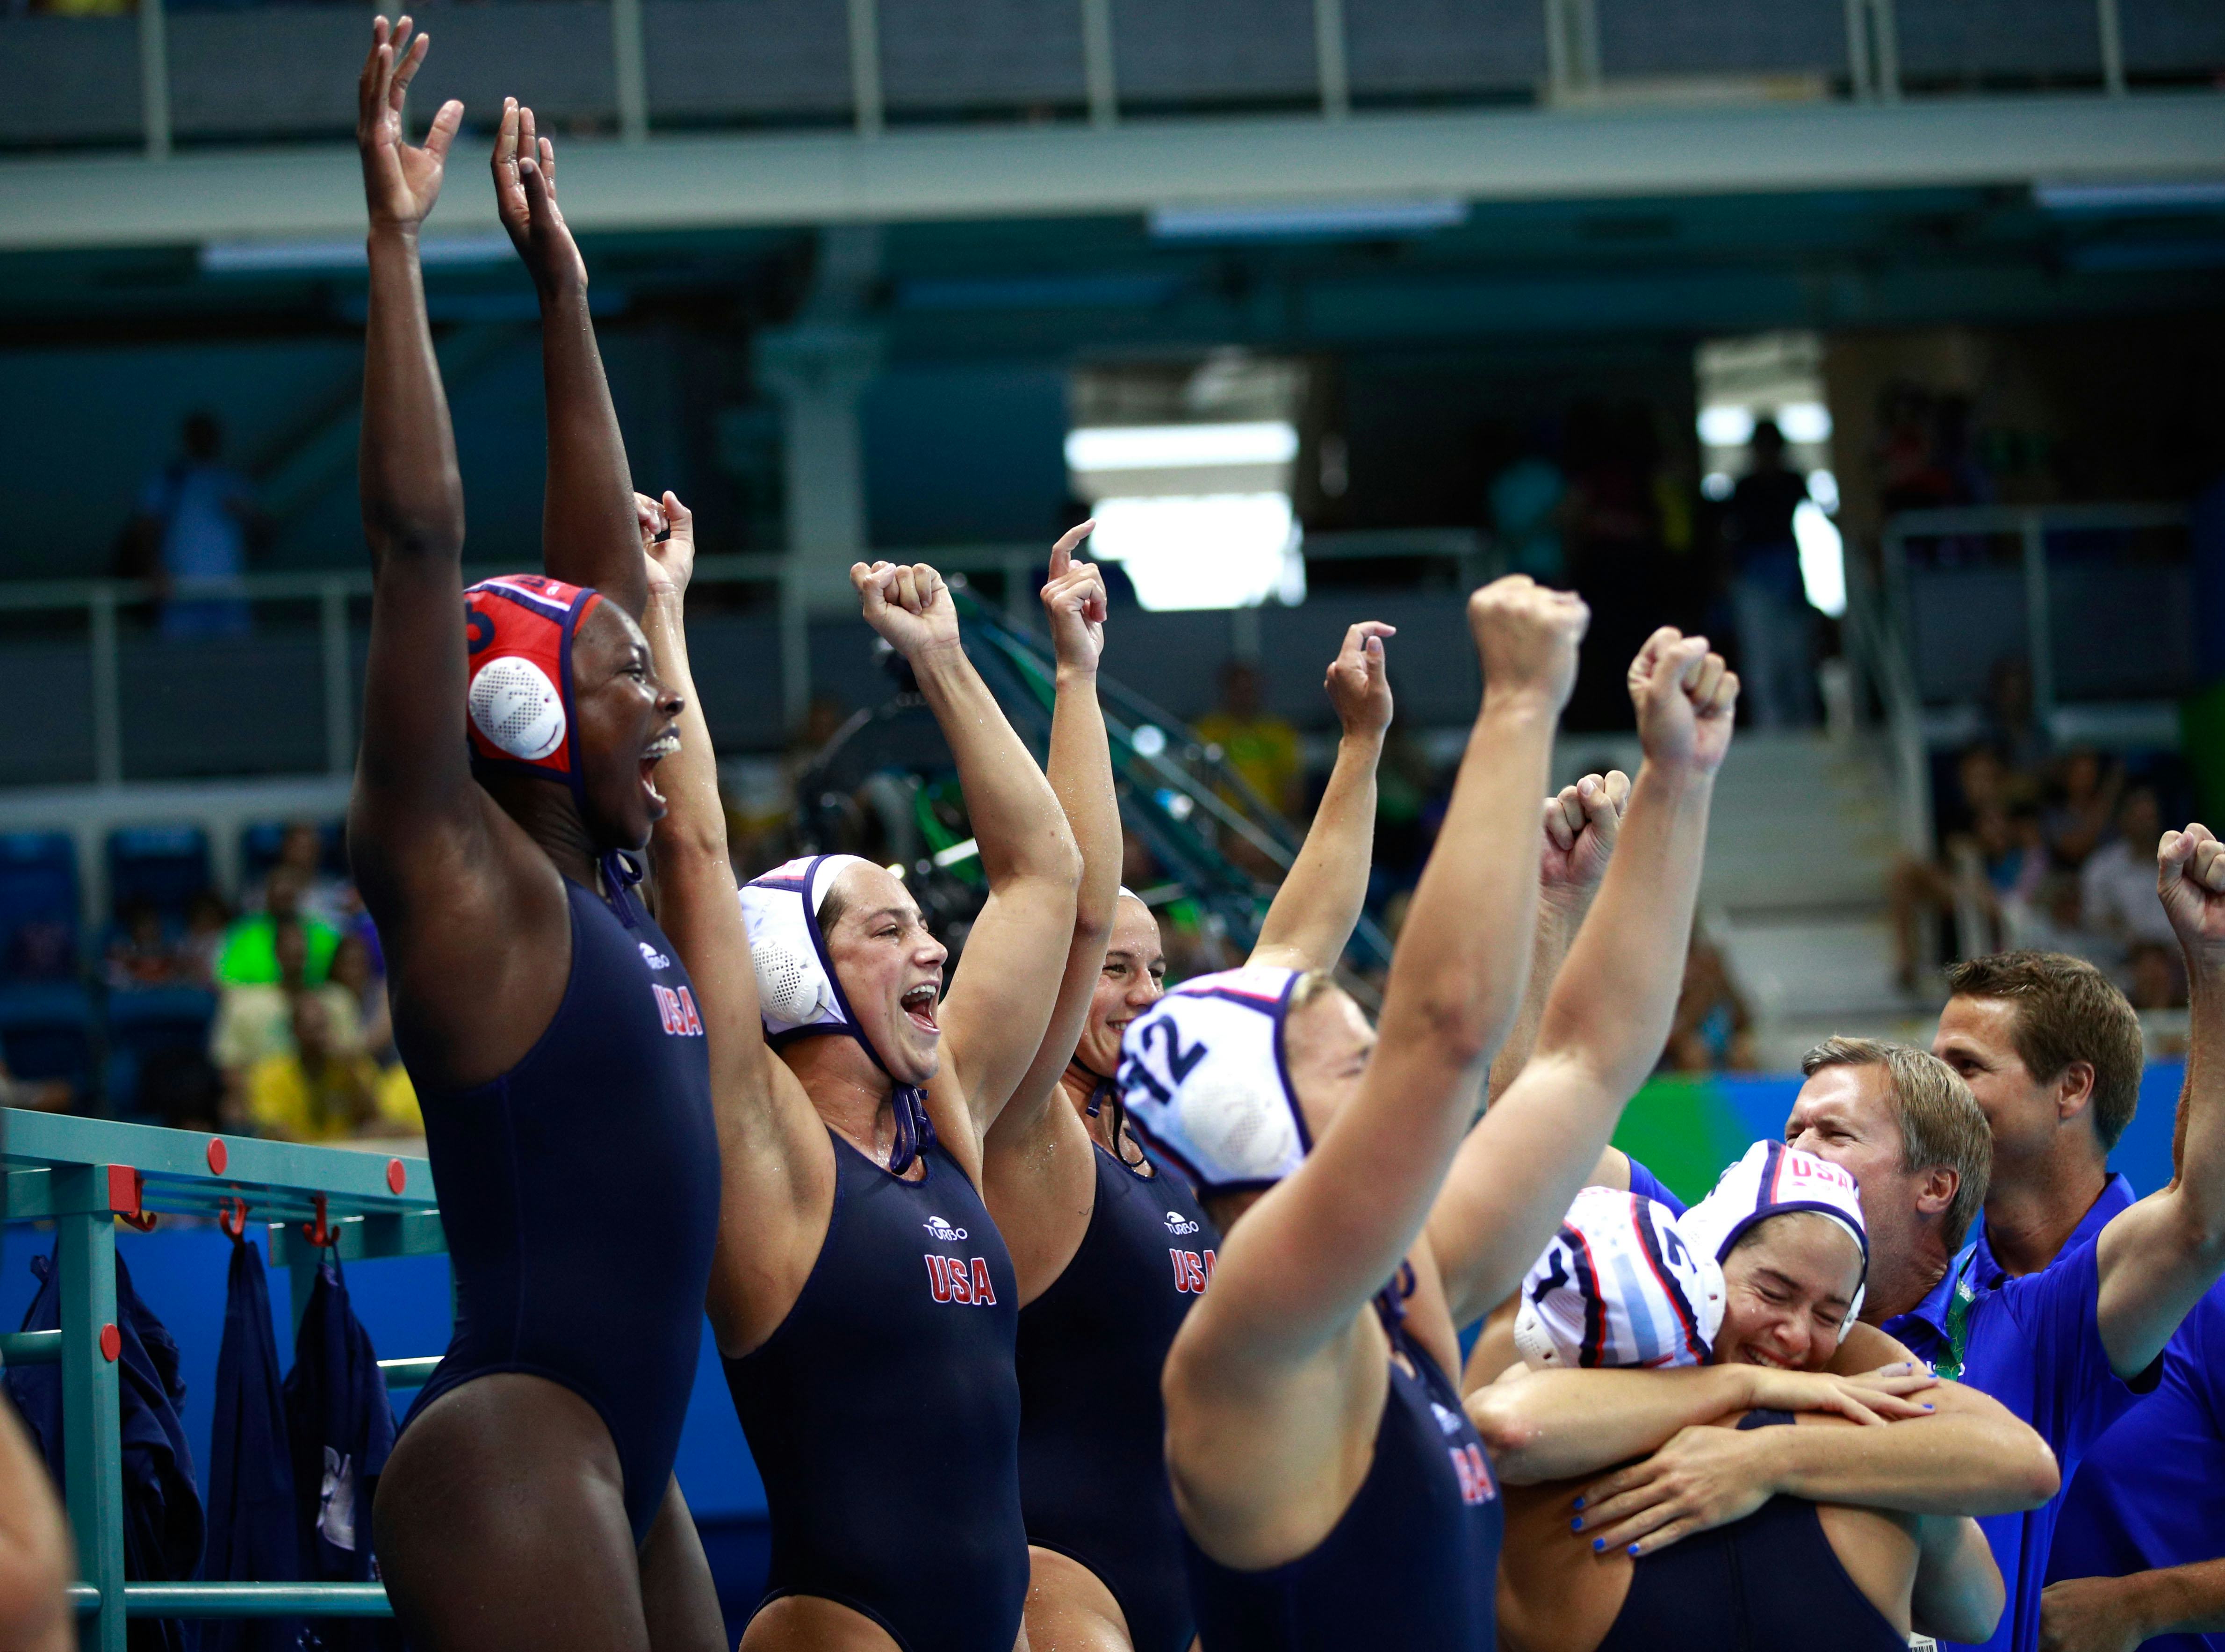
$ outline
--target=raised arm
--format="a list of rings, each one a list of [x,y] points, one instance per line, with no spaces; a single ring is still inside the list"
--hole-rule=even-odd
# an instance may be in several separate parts
[[[1658,1058],[1674,1008],[1702,860],[1714,776],[1728,748],[1739,682],[1705,642],[1664,627],[1650,639],[1629,670],[1645,754],[1602,886],[1546,1003],[1537,1049],[1519,1076],[1467,1136],[1429,1218],[1429,1237],[1456,1325],[1482,1316],[1512,1290],[1600,1159],[1623,1109]]]
[[[471,775],[465,742],[466,653],[460,566],[465,510],[450,420],[430,334],[418,257],[419,228],[438,197],[447,149],[462,118],[462,105],[451,101],[441,108],[422,149],[403,141],[403,98],[430,44],[405,16],[393,29],[379,17],[359,82],[358,139],[369,215],[369,293],[358,472],[362,519],[373,560],[374,592],[354,812],[367,829],[350,833],[359,879],[393,911],[439,846],[478,820],[481,797]]]
[[[507,98],[491,162],[498,215],[534,280],[541,310],[548,442],[543,523],[543,568],[554,577],[599,590],[638,619],[647,597],[629,467],[588,310],[586,268],[557,203],[554,144],[537,133],[533,111]]]
[[[1546,799],[1544,807],[1544,841],[1541,855],[1539,912],[1529,978],[1515,1022],[1493,1063],[1487,1088],[1487,1106],[1506,1090],[1533,1052],[1546,1001],[1608,865],[1630,794],[1630,778],[1619,769],[1586,776]]]
[[[2099,1331],[2113,1369],[2120,1376],[2133,1377],[2153,1363],[2185,1316],[2225,1268],[2225,844],[2199,823],[2163,836],[2158,849],[2158,893],[2181,945],[2190,987],[2190,1041],[2171,1184],[2120,1213],[2105,1227],[2096,1244]]]
[[[954,603],[938,573],[930,567],[856,563],[851,572],[868,623],[906,659],[952,751],[990,893],[967,935],[965,955],[941,1009],[949,1066],[964,1093],[979,1139],[1002,1109],[1042,1047],[1072,942],[1081,865],[1072,829],[1050,785],[962,650]]]
[[[1223,1244],[1214,1284],[1186,1323],[1177,1352],[1199,1369],[1215,1363],[1230,1374],[1290,1369],[1328,1344],[1394,1273],[1412,1244],[1477,1098],[1488,1064],[1521,994],[1537,898],[1537,808],[1555,725],[1570,685],[1588,611],[1578,600],[1512,575],[1473,595],[1468,612],[1483,663],[1486,689],[1442,828],[1418,886],[1391,964],[1378,1039],[1356,1092],[1296,1171],[1265,1196]]]
[[[668,807],[651,839],[659,922],[688,972],[705,1030],[722,1173],[721,1219],[708,1298],[722,1351],[738,1355],[761,1342],[793,1300],[823,1240],[823,1230],[799,1219],[830,1204],[833,1165],[816,1114],[801,1084],[765,1045],[749,940],[731,864],[714,753],[689,668],[683,620],[684,596],[694,560],[693,514],[669,492],[660,504],[637,499],[636,556],[643,559],[646,604],[642,620],[661,677],[681,700],[679,748],[657,765],[657,781]],[[669,537],[661,543],[650,539],[657,526],[669,524]]]
[[[1303,843],[1265,916],[1249,963],[1300,969],[1333,969],[1360,918],[1368,886],[1377,805],[1377,770],[1393,709],[1384,643],[1396,630],[1381,621],[1353,624],[1326,675],[1325,688],[1339,716],[1341,732],[1334,770]]]

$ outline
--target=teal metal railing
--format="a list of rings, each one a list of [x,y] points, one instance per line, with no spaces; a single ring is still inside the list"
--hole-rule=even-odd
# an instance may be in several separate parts
[[[350,1261],[445,1252],[429,1166],[424,1160],[14,1110],[6,1118],[7,1212],[10,1219],[52,1220],[56,1230],[61,1329],[0,1336],[0,1363],[60,1363],[62,1376],[65,1496],[84,1579],[69,1590],[86,1652],[124,1652],[129,1617],[367,1617],[391,1614],[383,1585],[373,1584],[125,1582],[118,1369],[112,1351],[117,1318],[115,1228],[119,1217],[142,1225],[162,1211],[218,1217],[228,1200],[245,1201],[248,1220],[269,1224],[273,1264],[288,1268],[295,1323],[305,1308],[321,1250],[307,1225],[322,1223],[339,1257]],[[421,1386],[436,1360],[415,1358],[380,1362],[393,1387]]]

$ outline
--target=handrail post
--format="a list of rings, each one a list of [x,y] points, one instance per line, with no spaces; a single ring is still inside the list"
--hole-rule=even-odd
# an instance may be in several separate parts
[[[867,138],[878,137],[883,130],[884,113],[878,40],[877,0],[847,0],[849,59],[855,127],[858,137]]]
[[[808,613],[802,552],[791,550],[783,562],[778,587],[781,682],[783,715],[788,731],[792,734],[804,728],[812,693],[809,651]]]
[[[629,144],[640,144],[647,141],[648,126],[642,0],[611,0],[614,77],[621,140]]]
[[[1118,99],[1112,34],[1112,0],[1081,0],[1085,79],[1090,124],[1101,130],[1109,130],[1118,123]]]
[[[1318,87],[1323,118],[1335,122],[1346,118],[1350,113],[1350,93],[1345,27],[1342,0],[1314,0],[1314,8]]]
[[[165,161],[171,154],[173,137],[167,45],[167,20],[163,0],[138,0],[138,40],[143,131],[146,157],[153,161]]]
[[[2035,720],[2042,728],[2051,728],[2057,696],[2045,529],[2041,513],[2036,510],[2022,512],[2020,532],[2026,607],[2027,643]]]
[[[81,1630],[79,1645],[89,1652],[124,1652],[126,1642],[123,1497],[118,1363],[103,1347],[104,1329],[117,1325],[115,1233],[106,1196],[106,1165],[54,1169],[55,1191],[71,1213],[56,1217],[62,1345],[61,1374],[66,1494],[82,1576],[100,1592],[100,1600]]]
[[[2120,13],[2118,0],[2096,0],[2096,18],[2105,95],[2121,98],[2127,92]]]
[[[348,600],[345,587],[336,581],[327,583],[320,594],[320,662],[322,668],[327,772],[337,775],[349,774],[353,766],[353,687],[348,620]]]
[[[1868,0],[1844,0],[1844,16],[1847,37],[1850,100],[1857,102],[1873,102],[1876,97],[1868,25]]]
[[[1901,101],[1902,92],[1898,53],[1897,18],[1893,0],[1870,0],[1875,31],[1875,74],[1882,100],[1892,105]]]
[[[120,673],[117,597],[114,587],[105,584],[98,587],[89,600],[91,687],[95,778],[98,785],[111,787],[122,783],[123,769],[120,704]]]

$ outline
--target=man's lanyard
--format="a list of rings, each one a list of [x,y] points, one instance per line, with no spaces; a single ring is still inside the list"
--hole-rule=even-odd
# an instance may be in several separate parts
[[[1935,1363],[1936,1375],[1945,1381],[1960,1381],[1964,1367],[1968,1336],[1968,1318],[1977,1293],[1970,1276],[1976,1253],[1975,1248],[1966,1252],[1957,1270],[1946,1315],[1946,1334],[1949,1344],[1948,1357]]]

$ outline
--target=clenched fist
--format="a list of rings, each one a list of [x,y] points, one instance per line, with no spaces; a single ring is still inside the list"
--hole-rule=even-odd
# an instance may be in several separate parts
[[[1544,696],[1556,712],[1564,704],[1575,682],[1578,648],[1589,620],[1588,608],[1578,597],[1540,586],[1525,575],[1504,575],[1470,595],[1468,618],[1482,664],[1487,699],[1507,694],[1533,693]]]
[[[1674,627],[1663,626],[1651,635],[1629,667],[1628,682],[1646,760],[1712,775],[1725,758],[1730,741],[1740,680],[1703,637],[1686,637]]]

